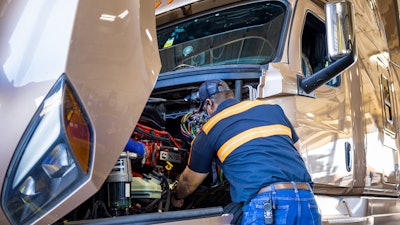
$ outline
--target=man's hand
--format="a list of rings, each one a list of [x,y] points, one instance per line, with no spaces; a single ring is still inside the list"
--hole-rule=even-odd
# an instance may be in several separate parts
[[[175,197],[175,193],[173,193],[172,196],[171,201],[172,205],[176,208],[180,208],[182,207],[184,203],[184,199],[176,199]]]
[[[184,199],[183,198],[188,196],[193,193],[205,178],[207,177],[208,173],[198,173],[192,170],[188,167],[187,166],[181,175],[180,175],[178,183],[173,194],[171,198],[171,202],[174,207],[180,208],[182,207],[184,203]]]

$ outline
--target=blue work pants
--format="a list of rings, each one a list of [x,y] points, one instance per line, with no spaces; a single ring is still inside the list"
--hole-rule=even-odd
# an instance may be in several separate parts
[[[313,192],[310,190],[286,189],[282,190],[276,190],[272,189],[273,190],[259,194],[248,203],[243,206],[243,213],[242,225],[264,225],[264,204],[271,200],[274,207],[273,212],[273,224],[280,225],[322,225],[321,217]]]

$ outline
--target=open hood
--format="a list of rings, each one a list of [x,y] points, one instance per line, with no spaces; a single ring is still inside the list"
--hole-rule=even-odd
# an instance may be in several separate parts
[[[0,224],[44,224],[53,223],[96,192],[103,183],[124,147],[140,115],[157,79],[160,68],[160,62],[157,50],[157,40],[155,29],[154,2],[143,0],[136,0],[112,2],[104,0],[68,1],[64,0],[35,2],[23,0],[1,1],[0,6],[0,49],[0,123],[3,127],[0,131],[0,179],[1,195]]]

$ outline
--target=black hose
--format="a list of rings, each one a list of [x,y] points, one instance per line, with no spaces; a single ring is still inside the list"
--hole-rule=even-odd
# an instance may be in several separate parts
[[[157,167],[156,158],[157,149],[157,145],[155,142],[153,145],[153,150],[151,158],[152,165],[155,169]]]
[[[166,191],[166,201],[164,209],[165,212],[169,211],[170,204],[171,200],[171,192],[170,188],[169,183],[165,175],[163,174],[161,175],[163,182],[164,180]]]
[[[161,199],[154,199],[152,202],[145,207],[145,212],[149,212],[150,211],[153,206],[154,208],[154,205],[158,203],[160,200]]]
[[[164,212],[169,211],[171,199],[171,192],[168,180],[166,176],[162,173],[159,173],[155,171],[152,171],[152,173],[154,176],[161,177],[161,179],[165,186],[166,193],[166,197],[165,206],[163,210]]]

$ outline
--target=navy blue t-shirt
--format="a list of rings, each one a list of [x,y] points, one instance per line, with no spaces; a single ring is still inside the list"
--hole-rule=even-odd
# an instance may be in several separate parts
[[[230,183],[230,191],[233,202],[248,202],[258,193],[259,189],[276,182],[311,182],[311,178],[300,155],[293,144],[299,139],[292,125],[279,105],[257,100],[240,102],[235,99],[228,99],[221,103],[208,122],[204,124],[201,131],[192,142],[191,153],[188,166],[192,170],[201,173],[209,173],[214,157],[221,167],[225,176]]]

